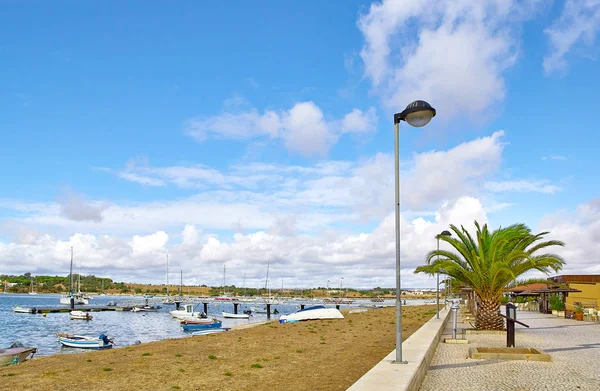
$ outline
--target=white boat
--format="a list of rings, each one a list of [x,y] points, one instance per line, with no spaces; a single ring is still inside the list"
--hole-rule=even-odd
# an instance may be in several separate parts
[[[201,318],[203,314],[204,315],[206,315],[202,312],[194,312],[194,304],[186,304],[182,309],[170,311],[170,313],[174,318],[183,319],[183,320],[188,319],[194,319]]]
[[[71,299],[73,299],[75,305],[86,305],[89,303],[87,299],[83,297],[79,288],[78,291],[80,292],[76,293],[74,292],[73,273],[73,247],[71,247],[71,253],[70,272],[69,276],[70,280],[70,292],[72,293],[66,295],[62,295],[59,300],[60,304],[69,305],[71,304]],[[80,288],[80,283],[79,286]]]
[[[289,315],[282,315],[279,319],[285,322],[293,322],[305,320],[326,319],[343,319],[344,317],[340,311],[334,308],[326,308],[323,306],[318,305],[318,306],[309,307],[298,311]]]
[[[209,329],[196,331],[190,334],[193,336],[197,336],[209,334],[218,333],[228,331],[231,329],[229,328],[212,328],[214,329]]]
[[[266,307],[260,308],[254,307],[250,307],[250,309],[252,312],[253,313],[262,314],[266,314],[267,312]]]
[[[235,314],[226,312],[222,312],[222,316],[225,318],[242,319],[248,319],[250,315],[248,314]]]
[[[37,295],[38,293],[34,291],[33,286],[33,280],[31,280],[31,289],[29,293],[31,295]]]
[[[12,308],[12,311],[16,313],[27,313],[31,314],[35,312],[35,308],[30,308],[24,307],[16,306]]]
[[[0,367],[9,365],[18,364],[24,361],[32,358],[37,351],[37,349],[33,347],[27,347],[18,342],[14,342],[10,347],[6,348],[0,348]]]
[[[113,340],[109,338],[104,334],[100,334],[99,337],[93,337],[77,335],[73,335],[61,333],[58,333],[57,336],[60,343],[64,346],[75,348],[98,349],[102,349],[111,348],[115,344]]]
[[[92,320],[93,318],[94,317],[87,312],[75,310],[74,311],[70,311],[70,319],[75,320]]]

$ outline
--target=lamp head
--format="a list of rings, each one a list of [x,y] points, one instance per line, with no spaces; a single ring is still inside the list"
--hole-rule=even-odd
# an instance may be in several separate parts
[[[409,124],[414,127],[422,127],[428,124],[431,120],[436,114],[436,110],[428,103],[426,101],[418,100],[409,104],[404,111],[401,112],[394,115],[394,124],[398,124],[400,121],[404,120]]]

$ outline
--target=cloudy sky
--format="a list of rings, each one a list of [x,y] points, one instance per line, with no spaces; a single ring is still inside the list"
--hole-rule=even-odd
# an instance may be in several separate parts
[[[0,12],[0,273],[68,274],[70,246],[84,273],[126,281],[162,283],[166,280],[166,254],[171,258],[172,281],[183,271],[185,284],[221,284],[225,264],[228,284],[263,286],[267,263],[271,262],[270,285],[292,287],[329,286],[375,287],[395,285],[393,115],[415,99],[428,100],[439,113],[427,127],[417,129],[401,124],[401,231],[403,286],[432,288],[434,280],[411,272],[435,246],[434,236],[450,224],[472,226],[475,219],[495,227],[521,222],[565,241],[566,273],[600,273],[600,204],[598,115],[600,0],[530,1],[505,0],[351,1],[201,3],[186,0],[166,7],[162,2],[132,1],[124,3],[54,1],[50,3],[3,2]]]

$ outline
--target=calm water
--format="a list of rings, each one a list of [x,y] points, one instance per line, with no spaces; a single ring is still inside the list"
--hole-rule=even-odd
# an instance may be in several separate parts
[[[133,344],[137,341],[144,342],[156,341],[165,339],[185,337],[191,335],[182,331],[179,321],[173,318],[169,313],[176,306],[164,304],[158,312],[141,312],[115,311],[93,312],[93,321],[70,320],[68,312],[49,314],[45,317],[40,314],[22,314],[13,312],[11,308],[17,305],[24,307],[66,307],[59,304],[59,295],[44,294],[30,295],[0,294],[0,348],[6,347],[16,340],[27,346],[38,347],[38,355],[50,355],[58,353],[72,353],[84,351],[84,349],[75,349],[62,347],[56,337],[56,333],[65,333],[96,336],[103,332],[117,342],[117,348]],[[267,320],[266,314],[255,314],[248,319],[222,319],[221,312],[233,312],[233,305],[229,303],[210,303],[208,309],[210,315],[215,316],[223,322],[223,327],[228,327]],[[105,305],[110,301],[115,301],[119,304],[134,301],[142,305],[144,299],[124,296],[96,296],[90,301],[90,305]],[[272,310],[276,307],[282,316],[299,310],[299,303],[294,302],[286,304],[273,305]],[[238,309],[240,313],[251,306],[260,308],[260,304],[248,303],[241,303]],[[407,300],[407,305],[423,304],[425,300]],[[198,304],[197,310],[202,311],[202,304]],[[361,303],[356,303],[351,307],[357,307]],[[277,319],[279,315],[275,315],[270,319]],[[373,304],[365,300],[363,304]],[[312,303],[308,305],[320,304]]]

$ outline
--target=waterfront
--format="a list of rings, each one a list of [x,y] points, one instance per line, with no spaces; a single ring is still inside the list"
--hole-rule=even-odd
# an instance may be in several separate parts
[[[58,353],[78,353],[82,350],[61,347],[55,336],[58,332],[85,335],[97,335],[103,333],[115,339],[119,347],[133,345],[138,341],[142,343],[189,336],[190,334],[182,331],[179,321],[173,318],[169,313],[176,306],[164,304],[158,312],[105,311],[101,312],[91,312],[94,318],[90,321],[70,320],[69,312],[47,314],[47,316],[15,313],[11,309],[17,305],[23,307],[44,307],[48,306],[65,307],[59,305],[59,295],[49,294],[30,295],[9,294],[0,296],[0,346],[5,347],[18,340],[25,345],[37,347],[39,356],[52,355]],[[269,320],[265,314],[255,314],[248,319],[222,319],[221,312],[233,312],[232,302],[216,303],[212,302],[209,306],[209,315],[214,316],[223,321],[223,327],[230,327]],[[134,301],[141,305],[144,301],[141,296],[96,296],[90,301],[90,305],[105,305],[110,301],[121,303]],[[272,306],[272,310],[277,309],[281,315],[296,312],[299,308],[300,302],[292,301],[287,303]],[[374,304],[364,299],[351,305],[345,305],[340,308],[346,308]],[[238,309],[240,313],[251,306],[258,308],[259,304],[241,303]],[[407,300],[407,305],[423,304],[426,300]],[[202,311],[202,304],[198,303],[197,310]],[[306,302],[310,305],[319,304],[321,302]],[[278,319],[279,315],[273,315],[271,319]],[[157,297],[156,302],[161,302]]]

